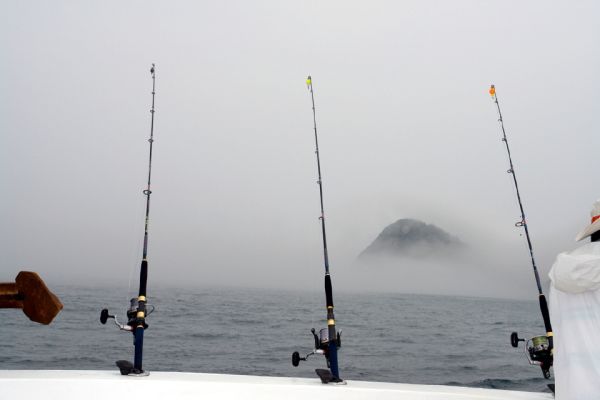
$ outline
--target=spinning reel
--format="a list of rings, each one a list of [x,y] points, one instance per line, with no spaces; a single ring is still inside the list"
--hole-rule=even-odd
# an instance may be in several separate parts
[[[517,349],[519,342],[525,342],[525,354],[530,365],[539,365],[545,379],[550,379],[550,368],[553,364],[553,355],[548,336],[538,336],[528,339],[519,338],[517,332],[512,332],[510,337],[511,345]]]
[[[102,309],[100,317],[100,321],[102,324],[106,324],[107,320],[112,317],[116,326],[121,330],[133,332],[137,323],[137,315],[139,304],[137,297],[130,300],[130,305],[127,311],[127,316],[128,320],[127,324],[120,324],[115,315],[110,315],[107,309]],[[152,313],[155,309],[153,305],[146,304],[145,306],[151,309],[145,313],[146,317]],[[144,329],[148,329],[148,325],[144,321]]]
[[[314,339],[314,350],[303,357],[301,357],[298,351],[293,352],[292,357],[292,365],[297,368],[301,360],[302,361],[306,361],[310,355],[319,354],[325,356],[327,363],[327,367],[331,368],[329,356],[329,335],[328,328],[320,329],[319,334],[317,336],[315,329],[311,327],[311,332]],[[343,381],[334,377],[329,370],[316,369],[316,372],[324,383],[334,382],[339,383],[343,382]],[[341,348],[341,331],[338,331],[335,341],[337,348]]]
[[[120,324],[115,315],[110,315],[107,309],[102,309],[100,317],[100,322],[105,325],[109,317],[113,319],[116,326],[121,330],[131,332],[133,335],[133,344],[136,345],[135,331],[140,321],[138,317],[139,308],[140,304],[137,298],[132,298],[130,301],[130,305],[127,311],[128,322],[125,324]],[[130,361],[124,360],[118,360],[115,364],[119,367],[121,375],[138,376],[147,376],[148,372],[135,367]],[[144,313],[146,317],[154,311],[154,306],[145,303],[143,306]],[[145,323],[145,318],[144,318],[143,326],[144,330],[148,328],[148,324]]]

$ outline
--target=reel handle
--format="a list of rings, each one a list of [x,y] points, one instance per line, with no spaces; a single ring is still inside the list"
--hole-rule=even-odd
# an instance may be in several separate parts
[[[306,361],[309,356],[315,354],[319,354],[319,353],[314,351],[310,353],[309,353],[304,357],[300,357],[299,352],[296,351],[292,353],[292,364],[294,367],[298,367],[300,361]]]
[[[525,339],[521,338],[518,337],[518,333],[516,332],[512,332],[510,336],[510,340],[512,347],[517,348],[519,342],[525,342]]]
[[[106,323],[109,318],[113,319],[115,324],[120,330],[129,331],[133,331],[133,329],[131,326],[122,324],[119,323],[115,315],[110,315],[108,311],[108,309],[103,309],[102,311],[101,309],[100,321],[102,324],[106,324]]]
[[[301,359],[299,353],[300,352],[295,351],[292,355],[292,364],[294,367],[298,367],[299,363]]]
[[[107,323],[108,318],[115,318],[115,316],[113,315],[109,315],[108,310],[109,309],[104,309],[101,311],[100,320],[100,321],[103,325]]]

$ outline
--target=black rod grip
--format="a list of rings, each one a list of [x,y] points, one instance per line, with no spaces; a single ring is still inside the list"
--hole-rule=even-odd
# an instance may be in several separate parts
[[[552,353],[553,349],[553,333],[549,313],[549,311],[546,299],[543,293],[539,295],[539,299],[540,307],[542,314],[546,331],[548,336],[549,349]]]
[[[326,306],[329,307],[333,307],[333,303],[332,286],[331,279],[329,274],[325,274],[325,286],[326,302]]]
[[[148,264],[147,260],[142,260],[141,264],[140,275],[139,296],[146,296],[147,277],[148,271]]]
[[[542,314],[546,331],[548,332],[552,332],[552,329],[547,302],[545,297],[544,294],[540,294],[539,297],[539,301],[540,307]]]

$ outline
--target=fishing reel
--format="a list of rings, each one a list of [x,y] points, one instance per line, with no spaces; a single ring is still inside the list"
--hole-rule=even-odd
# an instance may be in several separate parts
[[[311,327],[311,332],[314,339],[314,350],[303,357],[301,357],[298,351],[292,352],[292,365],[297,368],[301,360],[302,361],[306,361],[311,355],[318,354],[323,355],[326,360],[328,368],[331,368],[329,356],[329,335],[328,328],[320,329],[318,336],[315,329]],[[334,378],[328,370],[317,369],[316,372],[324,383],[335,382]],[[341,331],[337,332],[336,345],[338,349],[341,348]]]
[[[510,337],[511,345],[517,349],[519,342],[525,342],[525,354],[530,365],[539,365],[545,379],[550,379],[550,368],[553,364],[553,356],[549,338],[545,335],[533,337],[529,339],[519,338],[517,332],[512,332]]]
[[[109,318],[113,319],[115,324],[120,330],[132,332],[133,333],[137,324],[137,315],[139,304],[137,297],[130,300],[130,305],[127,310],[127,314],[128,322],[125,324],[120,324],[118,320],[115,315],[110,315],[107,308],[101,311],[100,320],[101,324],[105,324]],[[146,313],[146,317],[152,313],[155,309],[153,305],[146,304],[145,307],[150,309]],[[148,328],[148,326],[144,321],[144,329]]]

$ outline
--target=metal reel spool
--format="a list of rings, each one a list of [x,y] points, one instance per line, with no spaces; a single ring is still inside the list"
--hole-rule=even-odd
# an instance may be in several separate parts
[[[542,351],[550,349],[549,348],[549,341],[547,336],[543,335],[541,336],[537,336],[530,339],[531,343],[530,348],[534,352]]]
[[[539,365],[543,372],[544,378],[549,379],[550,377],[550,372],[549,370],[553,363],[553,357],[550,348],[550,343],[547,336],[536,336],[526,341],[526,354],[531,365]]]
[[[328,328],[321,328],[319,332],[319,336],[321,345],[325,345],[325,344],[329,343]]]

